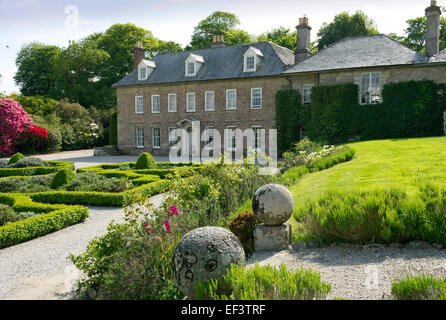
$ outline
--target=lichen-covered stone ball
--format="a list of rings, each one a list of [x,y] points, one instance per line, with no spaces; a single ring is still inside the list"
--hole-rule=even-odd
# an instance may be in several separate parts
[[[195,299],[196,295],[196,287],[199,281],[205,281],[213,279],[218,280],[218,294],[230,295],[231,291],[230,287],[224,282],[223,278],[231,264],[246,264],[246,259],[244,250],[238,238],[232,233],[226,229],[215,227],[204,227],[192,231],[185,235],[180,241],[174,253],[173,262],[173,267],[177,284],[180,290],[191,299]]]
[[[264,186],[263,186],[256,192],[252,202],[253,210],[258,220],[266,225],[280,225],[288,221],[292,214],[294,209],[294,201],[291,192],[283,186],[276,184],[269,184]]]

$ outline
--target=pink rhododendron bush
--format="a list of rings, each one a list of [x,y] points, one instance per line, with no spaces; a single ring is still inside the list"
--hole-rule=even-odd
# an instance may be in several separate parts
[[[17,151],[17,143],[19,142],[23,132],[27,132],[27,139],[35,141],[29,135],[35,132],[40,136],[42,136],[41,139],[45,139],[45,135],[46,131],[43,133],[35,129],[37,128],[29,114],[26,113],[18,102],[9,98],[7,99],[0,99],[0,156],[9,156]]]

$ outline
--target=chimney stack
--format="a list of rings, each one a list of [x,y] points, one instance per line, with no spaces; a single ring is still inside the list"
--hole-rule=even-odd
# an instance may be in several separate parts
[[[303,60],[311,55],[310,45],[311,39],[311,29],[312,29],[309,25],[309,19],[305,16],[299,19],[299,24],[296,28],[297,32],[297,45],[295,53],[295,64]]]
[[[134,69],[137,68],[141,61],[145,58],[145,54],[146,52],[144,48],[143,49],[143,45],[142,41],[138,41],[136,44],[136,45],[133,50],[134,54]]]
[[[211,48],[215,48],[224,47],[226,46],[226,43],[224,41],[224,35],[216,35],[218,36],[213,36],[213,42],[211,44]]]
[[[431,0],[431,5],[425,10],[426,16],[426,26],[425,55],[429,58],[439,53],[439,47],[440,43],[439,39],[440,35],[440,23],[441,9],[437,4],[437,0]]]

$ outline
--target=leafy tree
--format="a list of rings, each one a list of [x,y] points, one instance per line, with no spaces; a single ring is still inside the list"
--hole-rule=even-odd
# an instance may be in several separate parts
[[[405,36],[401,37],[396,36],[396,40],[398,40],[405,45],[415,50],[424,54],[425,50],[426,30],[426,17],[417,17],[419,18],[410,19],[405,22],[409,25],[405,31]],[[440,50],[446,48],[446,17],[440,17]]]
[[[244,31],[235,29],[240,23],[239,18],[234,14],[221,11],[216,11],[200,22],[194,29],[190,46],[186,49],[199,49],[208,48],[212,40],[214,35],[225,35],[225,41],[229,44],[233,45],[246,43],[249,42],[249,35]]]
[[[329,45],[341,40],[346,37],[371,35],[378,34],[375,22],[362,11],[356,11],[356,14],[351,15],[347,12],[343,12],[335,16],[334,21],[328,24],[324,23],[318,33],[318,51]]]
[[[293,51],[297,50],[296,49],[296,45],[297,41],[296,36],[296,32],[284,27],[280,26],[260,35],[257,39],[259,41],[269,41],[276,44],[287,48]]]
[[[35,96],[31,97],[15,94],[11,94],[9,97],[20,103],[24,110],[31,115],[35,115],[46,116],[52,113],[54,109],[59,103],[59,102],[53,99],[41,96]]]
[[[53,75],[54,71],[53,59],[62,51],[56,46],[51,46],[36,42],[32,42],[32,43],[24,45],[19,52],[16,59],[16,65],[18,70],[14,78],[15,82],[20,88],[21,93],[26,96],[33,96],[37,95],[46,96],[54,96],[56,89]]]

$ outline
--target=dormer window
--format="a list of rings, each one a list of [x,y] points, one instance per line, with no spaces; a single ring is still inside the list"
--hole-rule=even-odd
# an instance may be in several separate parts
[[[204,61],[203,57],[195,54],[190,54],[186,60],[185,63],[185,76],[187,77],[191,77],[196,76],[204,62]]]
[[[138,66],[138,81],[143,81],[148,79],[156,67],[156,65],[154,61],[144,60],[142,60]]]
[[[245,52],[244,57],[244,72],[256,72],[259,65],[263,56],[262,52],[258,49],[252,46]]]

